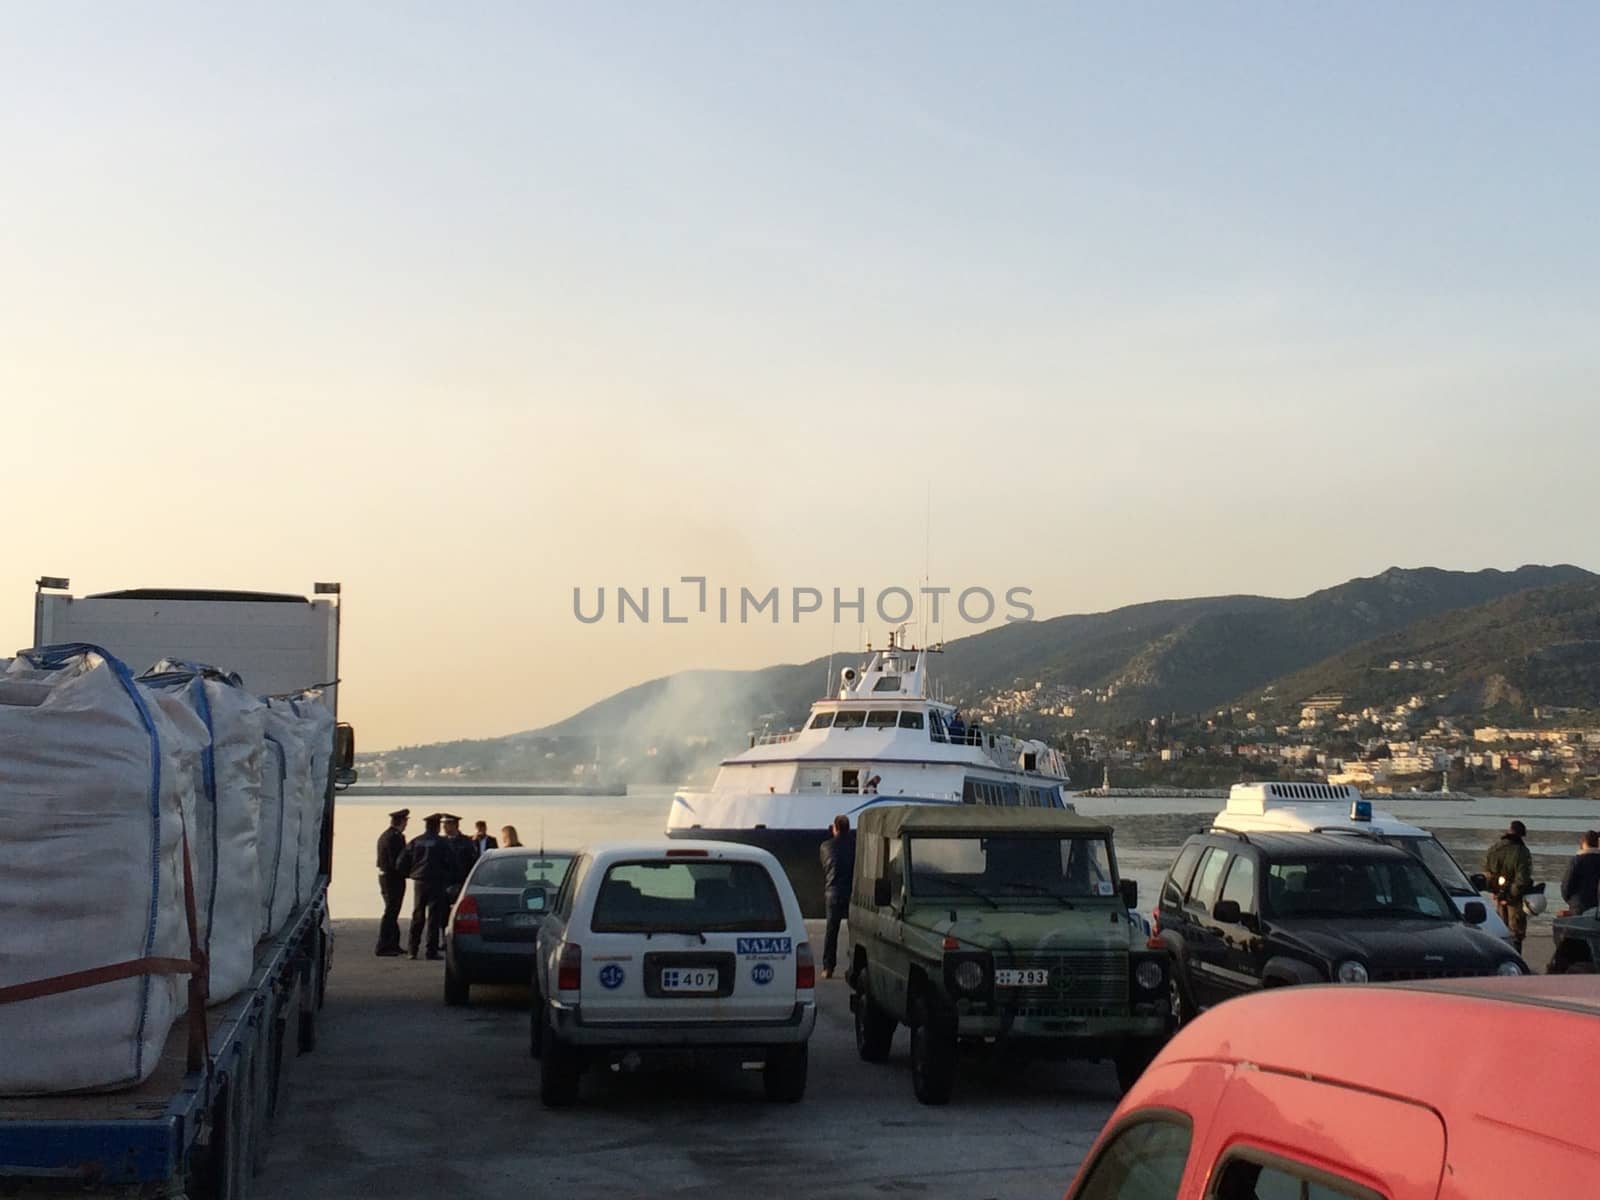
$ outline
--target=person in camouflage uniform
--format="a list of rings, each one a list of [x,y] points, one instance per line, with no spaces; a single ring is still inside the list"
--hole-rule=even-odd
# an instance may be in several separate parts
[[[1527,929],[1527,915],[1523,899],[1533,887],[1531,854],[1525,844],[1526,826],[1519,820],[1513,820],[1506,833],[1487,851],[1484,868],[1489,888],[1493,891],[1498,913],[1510,931],[1515,949],[1520,955]]]

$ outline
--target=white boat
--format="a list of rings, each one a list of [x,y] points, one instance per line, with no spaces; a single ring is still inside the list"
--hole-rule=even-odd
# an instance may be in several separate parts
[[[668,837],[728,840],[760,846],[774,853],[788,872],[808,916],[822,911],[819,847],[837,814],[855,820],[864,809],[886,803],[986,804],[1070,809],[1064,790],[1069,783],[1064,756],[1044,742],[1010,737],[961,718],[957,705],[931,697],[927,676],[930,650],[896,644],[892,635],[888,649],[871,653],[864,667],[843,669],[836,695],[815,702],[803,727],[791,732],[752,736],[749,749],[724,760],[710,790],[681,790],[674,795],[667,822]]]

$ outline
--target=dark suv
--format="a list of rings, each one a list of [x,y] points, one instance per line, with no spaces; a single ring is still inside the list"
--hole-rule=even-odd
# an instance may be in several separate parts
[[[1157,910],[1158,934],[1173,956],[1173,1009],[1180,1023],[1202,1008],[1266,987],[1315,982],[1355,983],[1528,973],[1527,965],[1503,942],[1474,927],[1486,914],[1481,903],[1469,903],[1463,914],[1428,869],[1403,850],[1364,838],[1324,834],[1211,832],[1188,839],[1166,879]]]
[[[1589,909],[1585,913],[1556,918],[1553,924],[1554,954],[1547,968],[1549,974],[1591,974],[1600,972],[1600,909]]]

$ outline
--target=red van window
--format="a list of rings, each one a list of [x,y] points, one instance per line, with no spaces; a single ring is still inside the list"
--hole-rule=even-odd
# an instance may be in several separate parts
[[[1144,1119],[1125,1128],[1103,1148],[1074,1200],[1176,1200],[1187,1160],[1192,1133],[1187,1124],[1171,1118]]]
[[[1354,1182],[1285,1161],[1270,1163],[1236,1157],[1225,1164],[1217,1176],[1215,1187],[1211,1194],[1212,1200],[1383,1200],[1376,1193]]]

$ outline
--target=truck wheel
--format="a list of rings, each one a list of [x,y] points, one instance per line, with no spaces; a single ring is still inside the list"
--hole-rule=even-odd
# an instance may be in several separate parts
[[[890,1055],[892,1040],[898,1023],[894,1017],[874,1003],[864,984],[856,993],[854,1018],[855,1036],[858,1055],[862,1061],[874,1063],[885,1062]]]
[[[469,983],[458,975],[447,965],[444,981],[444,995],[445,1005],[454,1007],[463,1006],[469,1004]]]
[[[546,1108],[566,1107],[575,1103],[578,1097],[581,1063],[578,1051],[547,1029],[542,1038],[540,1089],[541,1101]]]
[[[763,1084],[767,1099],[776,1102],[792,1103],[801,1100],[806,1088],[808,1072],[808,1046],[804,1043],[797,1045],[775,1047],[768,1052],[763,1069]]]
[[[1568,974],[1593,974],[1600,973],[1600,969],[1593,961],[1585,961],[1570,962],[1564,972]]]
[[[1186,987],[1178,975],[1176,959],[1174,960],[1169,978],[1169,1001],[1174,1028],[1181,1028],[1194,1018],[1194,1008]]]
[[[914,1094],[920,1102],[929,1105],[947,1104],[952,1095],[957,1063],[957,1041],[955,1024],[926,999],[919,996],[911,1013],[911,1055]]]
[[[1159,1045],[1142,1041],[1124,1043],[1117,1053],[1115,1061],[1119,1090],[1124,1094],[1130,1090],[1159,1052]]]

